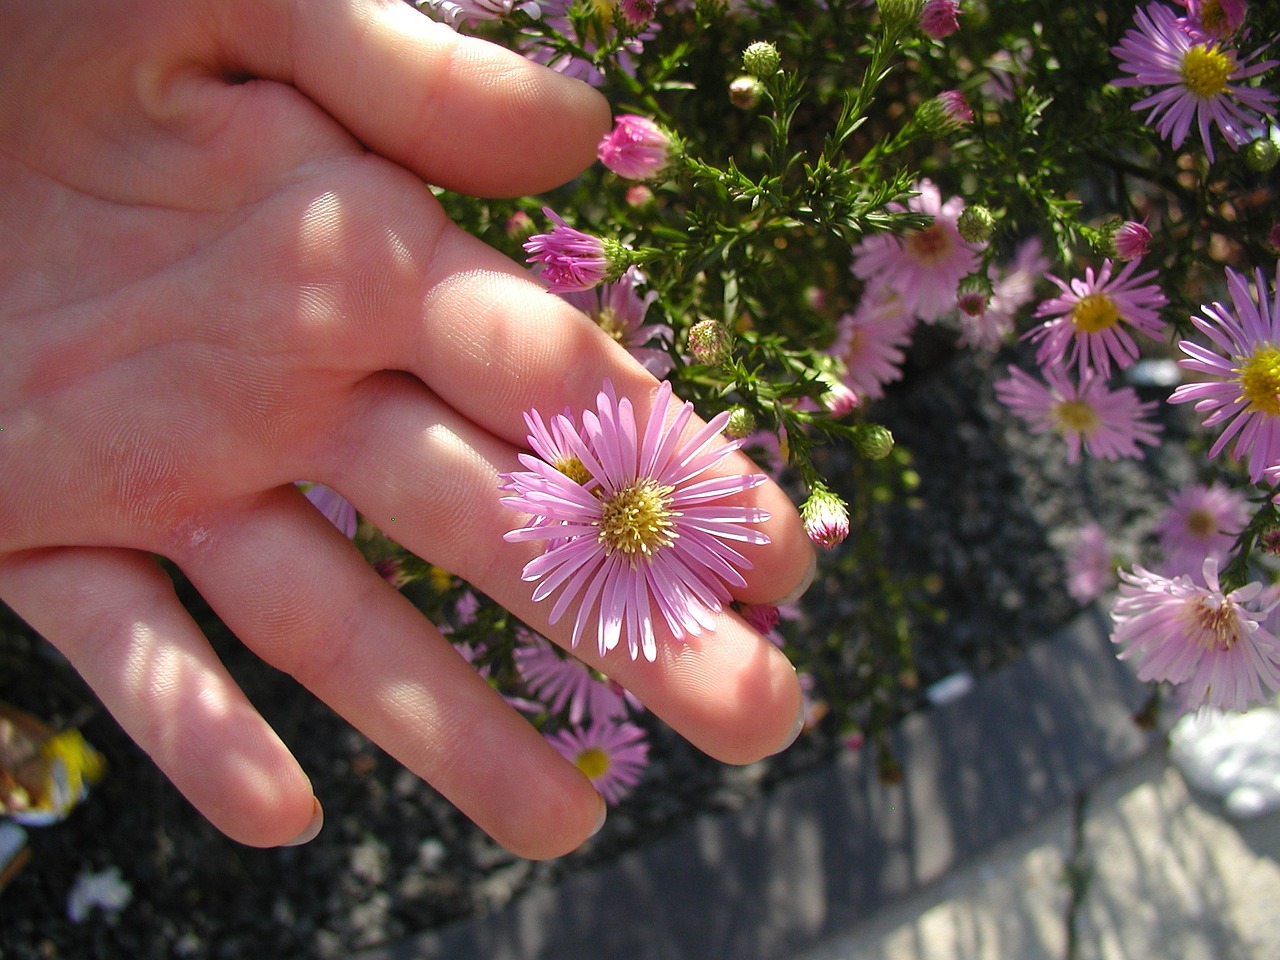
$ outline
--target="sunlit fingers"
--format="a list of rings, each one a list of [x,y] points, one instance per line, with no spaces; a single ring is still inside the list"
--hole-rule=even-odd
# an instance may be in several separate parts
[[[65,548],[12,557],[0,563],[0,596],[63,652],[124,728],[191,802],[217,827],[233,838],[257,847],[284,844],[312,832],[319,811],[309,782],[292,755],[241,692],[179,602],[166,575],[146,555],[124,550]]]
[[[448,409],[408,376],[387,376],[369,382],[367,395],[343,436],[352,444],[320,475],[351,495],[364,514],[410,550],[468,580],[539,632],[569,648],[578,616],[595,617],[618,596],[618,587],[586,589],[553,624],[555,599],[536,600],[533,586],[523,578],[526,564],[540,554],[537,543],[508,541],[504,535],[528,520],[501,502],[501,473],[518,468],[517,451]],[[801,706],[795,672],[774,646],[730,613],[700,615],[716,629],[679,640],[655,607],[652,614],[655,661],[630,659],[625,642],[601,657],[595,628],[585,630],[575,652],[640,696],[647,706],[704,750],[722,759],[743,763],[778,749],[786,741]],[[632,592],[633,608],[642,603]]]
[[[293,676],[408,767],[429,782],[503,845],[523,856],[536,858],[561,855],[579,845],[596,826],[604,808],[587,779],[557,753],[479,677],[445,639],[368,565],[355,547],[294,490],[281,489],[218,520],[209,539],[180,559],[185,572],[237,635],[269,662]]]

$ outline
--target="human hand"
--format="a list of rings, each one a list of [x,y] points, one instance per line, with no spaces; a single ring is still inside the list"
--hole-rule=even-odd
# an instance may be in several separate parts
[[[229,0],[0,3],[0,229],[0,597],[63,651],[121,723],[198,809],[233,839],[267,846],[314,834],[321,811],[303,770],[224,670],[151,555],[173,560],[241,640],[266,661],[294,676],[518,855],[547,858],[573,849],[598,825],[604,807],[585,777],[547,745],[294,488],[302,478],[332,486],[400,544],[469,581],[551,639],[567,642],[569,625],[550,626],[519,572],[538,548],[502,540],[519,519],[498,501],[500,480],[526,442],[522,411],[588,407],[606,377],[645,414],[657,385],[618,345],[509,261],[451,224],[423,182],[485,196],[545,191],[587,166],[610,117],[595,92],[509,53],[431,23],[400,0]],[[656,664],[577,649],[705,751],[728,762],[750,762],[788,743],[800,711],[799,684],[781,653],[728,612],[711,636],[661,647]],[[772,545],[745,549],[754,565],[740,599],[768,603],[796,590],[812,571],[812,550],[787,497],[771,483],[743,497],[769,510]],[[731,469],[753,469],[736,454]]]

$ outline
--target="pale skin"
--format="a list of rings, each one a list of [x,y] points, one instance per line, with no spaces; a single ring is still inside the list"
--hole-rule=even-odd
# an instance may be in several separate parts
[[[543,192],[584,170],[611,118],[598,93],[481,41],[460,37],[397,0],[47,0],[0,0],[0,578],[0,597],[67,656],[107,707],[195,807],[232,839],[262,847],[314,836],[322,810],[304,771],[225,671],[153,557],[169,558],[254,653],[299,681],[448,798],[511,852],[536,859],[570,852],[598,827],[605,808],[587,779],[481,681],[445,639],[295,490],[293,480],[325,482],[408,549],[469,581],[556,642],[568,643],[569,622],[551,626],[518,573],[538,548],[501,537],[524,519],[498,503],[499,478],[526,443],[521,411],[587,408],[606,376],[645,415],[657,383],[614,342],[513,263],[450,223],[423,181],[475,195],[510,196]],[[655,713],[713,757],[742,764],[782,749],[795,734],[802,699],[793,669],[772,645],[727,611],[715,632],[686,644],[663,642],[655,664],[582,646],[575,652],[628,687]],[[747,495],[773,514],[739,599],[770,603],[801,590],[812,572],[812,550],[786,494],[771,484]],[[724,469],[754,470],[740,455]]]

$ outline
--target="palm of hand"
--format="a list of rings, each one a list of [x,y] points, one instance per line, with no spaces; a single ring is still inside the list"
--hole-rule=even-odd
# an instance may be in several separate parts
[[[146,37],[111,54],[95,87],[71,59],[28,73],[33,102],[63,110],[0,115],[0,218],[13,253],[0,264],[0,477],[0,594],[63,649],[129,731],[214,824],[247,843],[275,843],[304,831],[314,806],[304,774],[225,673],[146,552],[172,558],[246,644],[315,691],[516,851],[539,857],[570,849],[591,829],[600,807],[587,782],[512,714],[427,625],[295,491],[293,480],[329,483],[406,546],[468,578],[535,625],[541,615],[518,584],[523,556],[500,541],[511,520],[496,503],[496,474],[512,467],[525,407],[581,406],[604,376],[642,397],[649,379],[597,331],[531,282],[519,268],[453,227],[407,162],[474,189],[538,190],[573,172],[599,106],[581,97],[565,123],[587,128],[565,139],[544,110],[528,120],[565,144],[521,171],[431,158],[432,148],[358,115],[341,123],[292,85],[270,80],[228,83],[208,62],[193,70],[171,52],[180,34]],[[727,628],[725,644],[669,663],[665,672],[614,675],[726,759],[750,759],[779,740],[795,709],[794,680],[748,630]],[[782,519],[781,589],[762,579],[754,598],[772,599],[799,580],[797,525],[774,503]],[[409,7],[366,22],[360,42],[382,30],[421,30]],[[709,668],[737,679],[733,699],[706,699]],[[510,113],[492,105],[458,115],[500,128]],[[452,122],[421,104],[400,113]],[[345,20],[359,5],[323,6]],[[351,130],[398,162],[367,151]]]

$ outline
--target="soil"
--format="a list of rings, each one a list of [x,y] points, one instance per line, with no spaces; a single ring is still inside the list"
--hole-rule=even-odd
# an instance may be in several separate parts
[[[659,837],[698,811],[736,809],[780,781],[846,747],[838,723],[821,723],[782,756],[743,768],[721,767],[651,720],[653,766],[629,799],[612,812],[604,830],[578,853],[552,863],[522,862],[498,848],[442,799],[285,676],[267,669],[240,646],[189,596],[229,669],[298,756],[326,807],[327,822],[319,838],[302,848],[248,849],[222,837],[194,812],[116,725],[59,655],[6,611],[0,610],[0,699],[57,723],[75,722],[107,759],[109,774],[63,824],[29,830],[30,860],[0,895],[0,959],[149,958],[341,957],[360,947],[393,941],[502,904],[530,889]],[[905,382],[874,410],[910,454],[920,481],[909,505],[888,507],[871,521],[893,532],[886,555],[890,582],[907,585],[914,613],[910,626],[913,655],[897,663],[889,698],[876,699],[881,719],[926,707],[929,685],[960,670],[978,674],[1006,662],[1065,622],[1078,608],[1062,589],[1065,539],[1090,516],[1123,542],[1144,538],[1168,485],[1192,480],[1177,409],[1161,404],[1168,444],[1143,461],[1066,465],[1056,436],[1032,436],[995,401],[991,388],[1008,360],[957,353],[945,333],[926,330],[913,347]],[[833,558],[808,599],[805,635],[836,637],[865,605]],[[117,866],[133,897],[119,913],[96,912],[79,924],[67,919],[67,896],[79,874]],[[837,656],[823,661],[824,680],[859,690],[883,690],[865,676],[876,656]],[[850,628],[850,649],[865,643]]]

